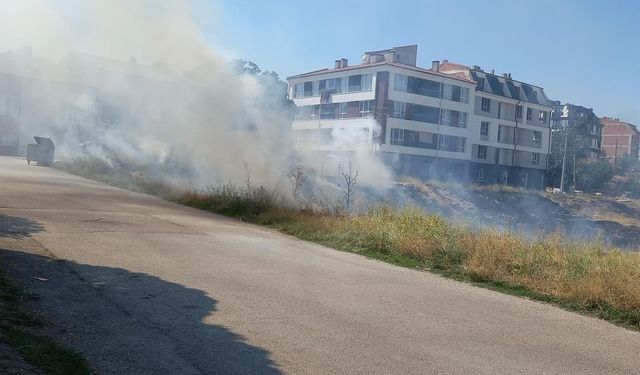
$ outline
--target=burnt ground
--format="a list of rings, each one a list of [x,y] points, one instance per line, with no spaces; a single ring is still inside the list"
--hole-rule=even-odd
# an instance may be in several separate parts
[[[493,228],[523,233],[531,235],[558,231],[576,240],[585,240],[600,239],[606,243],[629,250],[636,250],[640,248],[640,202],[628,199],[622,199],[584,194],[559,196],[547,193],[519,190],[506,187],[467,187],[460,185],[426,184],[415,182],[399,183],[390,196],[393,203],[405,206],[413,205],[442,215],[452,220],[465,222],[476,228]]]

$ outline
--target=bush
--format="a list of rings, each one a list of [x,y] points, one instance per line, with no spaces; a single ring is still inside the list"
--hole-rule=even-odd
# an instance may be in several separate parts
[[[604,160],[591,161],[585,160],[579,160],[577,164],[576,173],[576,188],[580,190],[591,192],[595,190],[602,189],[606,183],[610,181],[614,175],[614,169],[608,161]]]

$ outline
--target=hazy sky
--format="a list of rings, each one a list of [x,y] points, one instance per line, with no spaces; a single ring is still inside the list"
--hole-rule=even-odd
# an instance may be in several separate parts
[[[542,86],[550,98],[594,108],[596,115],[618,117],[640,125],[640,1],[632,0],[543,0],[539,1],[493,0],[355,1],[349,0],[296,1],[201,0],[197,5],[200,20],[212,44],[233,56],[252,60],[264,68],[277,71],[283,77],[331,66],[336,58],[344,57],[356,64],[364,51],[418,43],[418,66],[429,67],[434,59],[447,59],[469,65],[479,65],[486,70],[495,69],[496,73],[511,72],[515,79]]]

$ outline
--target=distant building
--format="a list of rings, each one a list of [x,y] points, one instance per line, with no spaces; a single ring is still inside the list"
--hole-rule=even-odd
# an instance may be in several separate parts
[[[582,159],[596,160],[602,155],[602,130],[603,126],[599,118],[594,114],[593,109],[567,103],[563,104],[555,102],[551,117],[551,125],[552,129],[571,129],[578,143],[574,147],[579,155],[578,157]]]
[[[639,152],[640,148],[640,134],[635,125],[621,121],[617,118],[603,117],[601,121],[603,125],[602,140],[603,138],[602,149],[607,158],[612,164],[617,165],[618,160],[625,155],[630,155],[636,159],[640,156]]]
[[[373,150],[392,167],[397,175],[407,175],[425,179],[436,178],[471,182],[512,184],[530,188],[542,188],[548,151],[551,103],[540,87],[513,80],[510,75],[499,76],[474,67],[438,61],[434,61],[430,69],[416,67],[417,46],[413,45],[365,53],[361,64],[350,66],[346,59],[336,60],[334,68],[319,70],[288,77],[289,93],[296,106],[295,118],[292,126],[297,147],[329,154],[353,152],[357,147]]]

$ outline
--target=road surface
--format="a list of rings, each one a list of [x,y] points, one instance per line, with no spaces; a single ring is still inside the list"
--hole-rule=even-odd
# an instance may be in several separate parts
[[[425,272],[413,271],[301,241],[265,229],[112,187],[47,168],[29,166],[21,159],[0,157],[0,254],[4,270],[29,292],[29,308],[43,313],[53,335],[82,354],[99,374],[609,374],[640,374],[640,334],[594,319],[546,305],[467,285]]]

